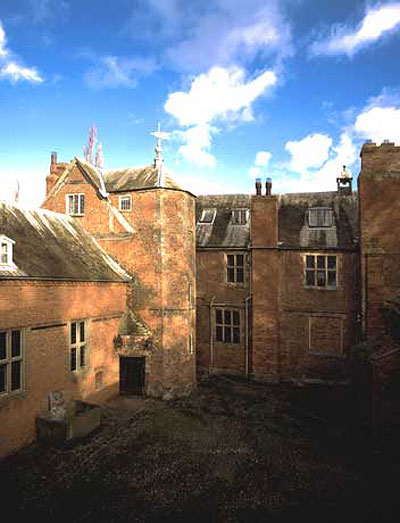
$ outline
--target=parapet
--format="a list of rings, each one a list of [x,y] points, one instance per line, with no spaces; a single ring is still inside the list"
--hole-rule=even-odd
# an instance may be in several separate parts
[[[360,152],[361,162],[361,168],[362,172],[369,171],[373,171],[377,173],[384,174],[382,173],[400,172],[400,146],[396,146],[394,142],[390,142],[385,140],[380,146],[373,142],[368,142],[364,144]]]

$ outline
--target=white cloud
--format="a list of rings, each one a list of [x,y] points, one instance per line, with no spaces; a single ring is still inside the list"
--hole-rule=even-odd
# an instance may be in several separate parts
[[[261,176],[262,171],[262,167],[266,168],[271,159],[272,155],[269,151],[260,151],[256,153],[253,167],[252,165],[248,170],[248,176],[253,179]]]
[[[329,151],[332,145],[332,139],[325,135],[317,133],[310,135],[299,141],[290,141],[285,144],[285,149],[292,155],[290,166],[292,170],[301,173],[307,172],[308,168],[315,168],[320,167],[329,158]]]
[[[253,79],[247,80],[243,68],[235,67],[226,68],[214,67],[207,72],[198,76],[194,79],[188,92],[181,91],[170,94],[164,106],[165,111],[176,119],[180,126],[187,129],[177,134],[185,143],[179,148],[179,153],[188,160],[203,166],[211,167],[215,166],[215,159],[209,152],[212,141],[212,137],[219,129],[218,125],[229,123],[230,124],[252,120],[252,103],[276,84],[277,78],[273,71],[266,71]]]
[[[17,82],[21,80],[25,80],[34,83],[39,83],[43,82],[43,78],[39,74],[35,68],[29,68],[23,67],[13,62],[10,62],[1,68],[0,73],[0,77],[7,78],[14,82]]]
[[[367,9],[364,17],[357,29],[352,29],[344,25],[333,26],[331,38],[314,42],[311,46],[310,50],[313,55],[332,55],[345,54],[351,56],[364,47],[376,41],[384,35],[400,27],[400,3],[396,2]]]
[[[309,135],[302,140],[288,143],[297,145],[301,144],[309,154],[315,154],[314,159],[303,158],[297,147],[291,148],[294,153],[289,163],[273,165],[273,186],[275,192],[301,192],[332,191],[336,190],[336,180],[344,165],[352,166],[357,159],[357,149],[349,132],[343,131],[336,146],[331,137],[320,134]]]
[[[220,67],[213,67],[207,72],[196,77],[192,83],[189,92],[176,92],[169,95],[164,107],[166,111],[177,119],[180,125],[184,126],[205,124],[217,119],[234,121],[248,119],[248,113],[243,112],[250,109],[253,102],[269,88],[273,87],[277,81],[275,73],[271,71],[266,71],[255,78],[246,82],[244,69],[237,67],[224,68]]]
[[[255,178],[260,177],[261,173],[261,172],[260,168],[253,166],[249,168],[248,173],[249,177],[254,179]]]
[[[270,152],[264,151],[260,151],[256,153],[255,161],[255,165],[261,167],[266,167],[268,164],[270,160],[272,155]]]
[[[203,168],[213,168],[216,164],[216,158],[209,152],[211,147],[212,140],[211,136],[213,132],[216,133],[217,129],[207,124],[200,124],[191,127],[184,131],[176,131],[173,135],[185,143],[179,147],[178,152],[184,159]]]
[[[31,7],[30,19],[32,24],[42,24],[52,22],[57,22],[58,24],[64,20],[68,13],[69,9],[69,5],[66,1],[62,0],[29,0]]]
[[[106,56],[99,59],[97,64],[89,69],[84,76],[85,81],[89,87],[96,89],[126,87],[131,88],[136,87],[138,79],[152,73],[156,68],[156,62],[151,58],[133,58],[129,59],[121,57],[111,56]]]
[[[32,67],[31,68],[20,65],[18,59],[13,52],[9,50],[6,45],[7,41],[5,31],[0,21],[0,79],[2,78],[7,79],[14,83],[16,83],[22,80],[32,83],[41,83],[43,80],[36,68]]]
[[[273,56],[279,60],[292,53],[291,28],[282,11],[282,2],[278,0],[269,0],[267,6],[265,0],[213,0],[203,1],[171,0],[147,0],[142,7],[136,5],[128,22],[126,30],[134,39],[143,38],[151,41],[152,46],[157,45],[170,67],[196,74],[203,72],[215,65],[227,67],[235,63],[243,65],[254,60]]]
[[[366,139],[370,139],[379,144],[383,142],[386,139],[393,141],[398,144],[400,144],[400,109],[393,106],[387,107],[376,107],[368,108],[357,116],[354,126],[355,131],[362,137]]]

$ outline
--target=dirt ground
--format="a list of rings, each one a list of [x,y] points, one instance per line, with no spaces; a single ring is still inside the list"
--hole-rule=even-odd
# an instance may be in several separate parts
[[[147,398],[116,398],[102,406],[102,426],[96,433],[67,447],[49,448],[35,443],[0,463],[2,514],[14,522],[33,520],[44,522],[153,522],[157,521],[174,522],[262,522],[266,521],[373,522],[400,521],[400,498],[399,493],[400,451],[392,438],[372,440],[358,413],[351,389],[314,386],[301,387],[251,384],[244,381],[222,378],[214,378],[200,383],[196,394],[185,400],[164,402]]]

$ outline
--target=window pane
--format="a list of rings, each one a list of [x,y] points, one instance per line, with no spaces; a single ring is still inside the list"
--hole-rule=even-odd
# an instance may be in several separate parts
[[[230,325],[231,323],[231,311],[227,310],[224,310],[224,321],[225,325]]]
[[[0,332],[0,360],[6,359],[7,355],[6,354],[6,332]]]
[[[240,329],[238,327],[234,327],[233,330],[233,342],[236,343],[240,343]]]
[[[228,267],[227,274],[227,281],[230,282],[235,282],[235,271],[233,267]]]
[[[217,326],[216,329],[216,340],[222,342],[223,340],[223,328],[221,326]]]
[[[76,323],[71,323],[70,330],[70,342],[71,344],[75,344],[76,342]]]
[[[324,269],[325,267],[325,256],[317,256],[317,267],[321,269]]]
[[[85,367],[86,365],[86,348],[85,346],[81,346],[80,349],[80,367]]]
[[[7,373],[7,365],[0,365],[0,393],[6,391],[7,383],[6,375]]]
[[[314,268],[315,266],[315,257],[313,256],[306,256],[306,264],[307,268]]]
[[[225,328],[224,331],[224,340],[225,344],[227,341],[228,343],[232,341],[231,338],[231,329],[229,328]]]
[[[234,255],[228,255],[227,258],[227,262],[228,266],[234,266]]]
[[[12,357],[16,357],[21,355],[21,344],[20,331],[16,330],[11,332],[11,353]]]
[[[244,275],[243,268],[238,268],[237,271],[236,275],[237,275],[236,281],[239,283],[243,283],[244,281]]]
[[[237,266],[239,266],[243,267],[244,263],[244,256],[241,254],[240,254],[236,256],[236,262]]]
[[[317,271],[317,286],[320,287],[324,287],[325,285],[325,271]]]
[[[315,281],[314,277],[315,273],[314,270],[306,270],[306,285],[309,286],[313,286],[315,285]]]
[[[21,361],[13,361],[11,364],[11,389],[12,391],[19,390],[21,387]]]
[[[80,195],[80,208],[79,212],[80,214],[84,214],[84,203],[85,205],[84,195]]]
[[[70,369],[71,371],[75,371],[77,367],[76,354],[76,348],[71,348],[70,357]]]
[[[332,269],[336,268],[336,256],[328,256],[328,268]]]
[[[223,323],[222,318],[222,309],[216,309],[216,323],[221,324]]]
[[[240,325],[240,321],[239,312],[237,311],[233,311],[233,324],[236,325]]]
[[[328,286],[331,288],[336,288],[336,271],[328,271]]]
[[[6,243],[2,243],[1,246],[1,258],[0,262],[4,264],[7,264],[8,260],[8,246]]]
[[[81,322],[80,323],[80,342],[84,342],[85,340],[85,322],[83,321]]]

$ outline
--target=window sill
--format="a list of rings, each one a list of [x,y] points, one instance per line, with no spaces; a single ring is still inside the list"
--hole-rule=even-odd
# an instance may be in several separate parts
[[[70,371],[70,378],[72,382],[76,382],[80,381],[85,378],[88,373],[89,373],[90,369],[89,367],[83,367],[85,368],[81,368],[75,371]]]
[[[305,291],[306,290],[310,290],[327,291],[337,291],[338,289],[338,287],[326,287],[308,286],[304,286]]]
[[[25,389],[23,390],[14,391],[10,393],[4,393],[0,394],[0,409],[7,406],[11,401],[16,400],[21,400],[26,398],[27,393]]]

